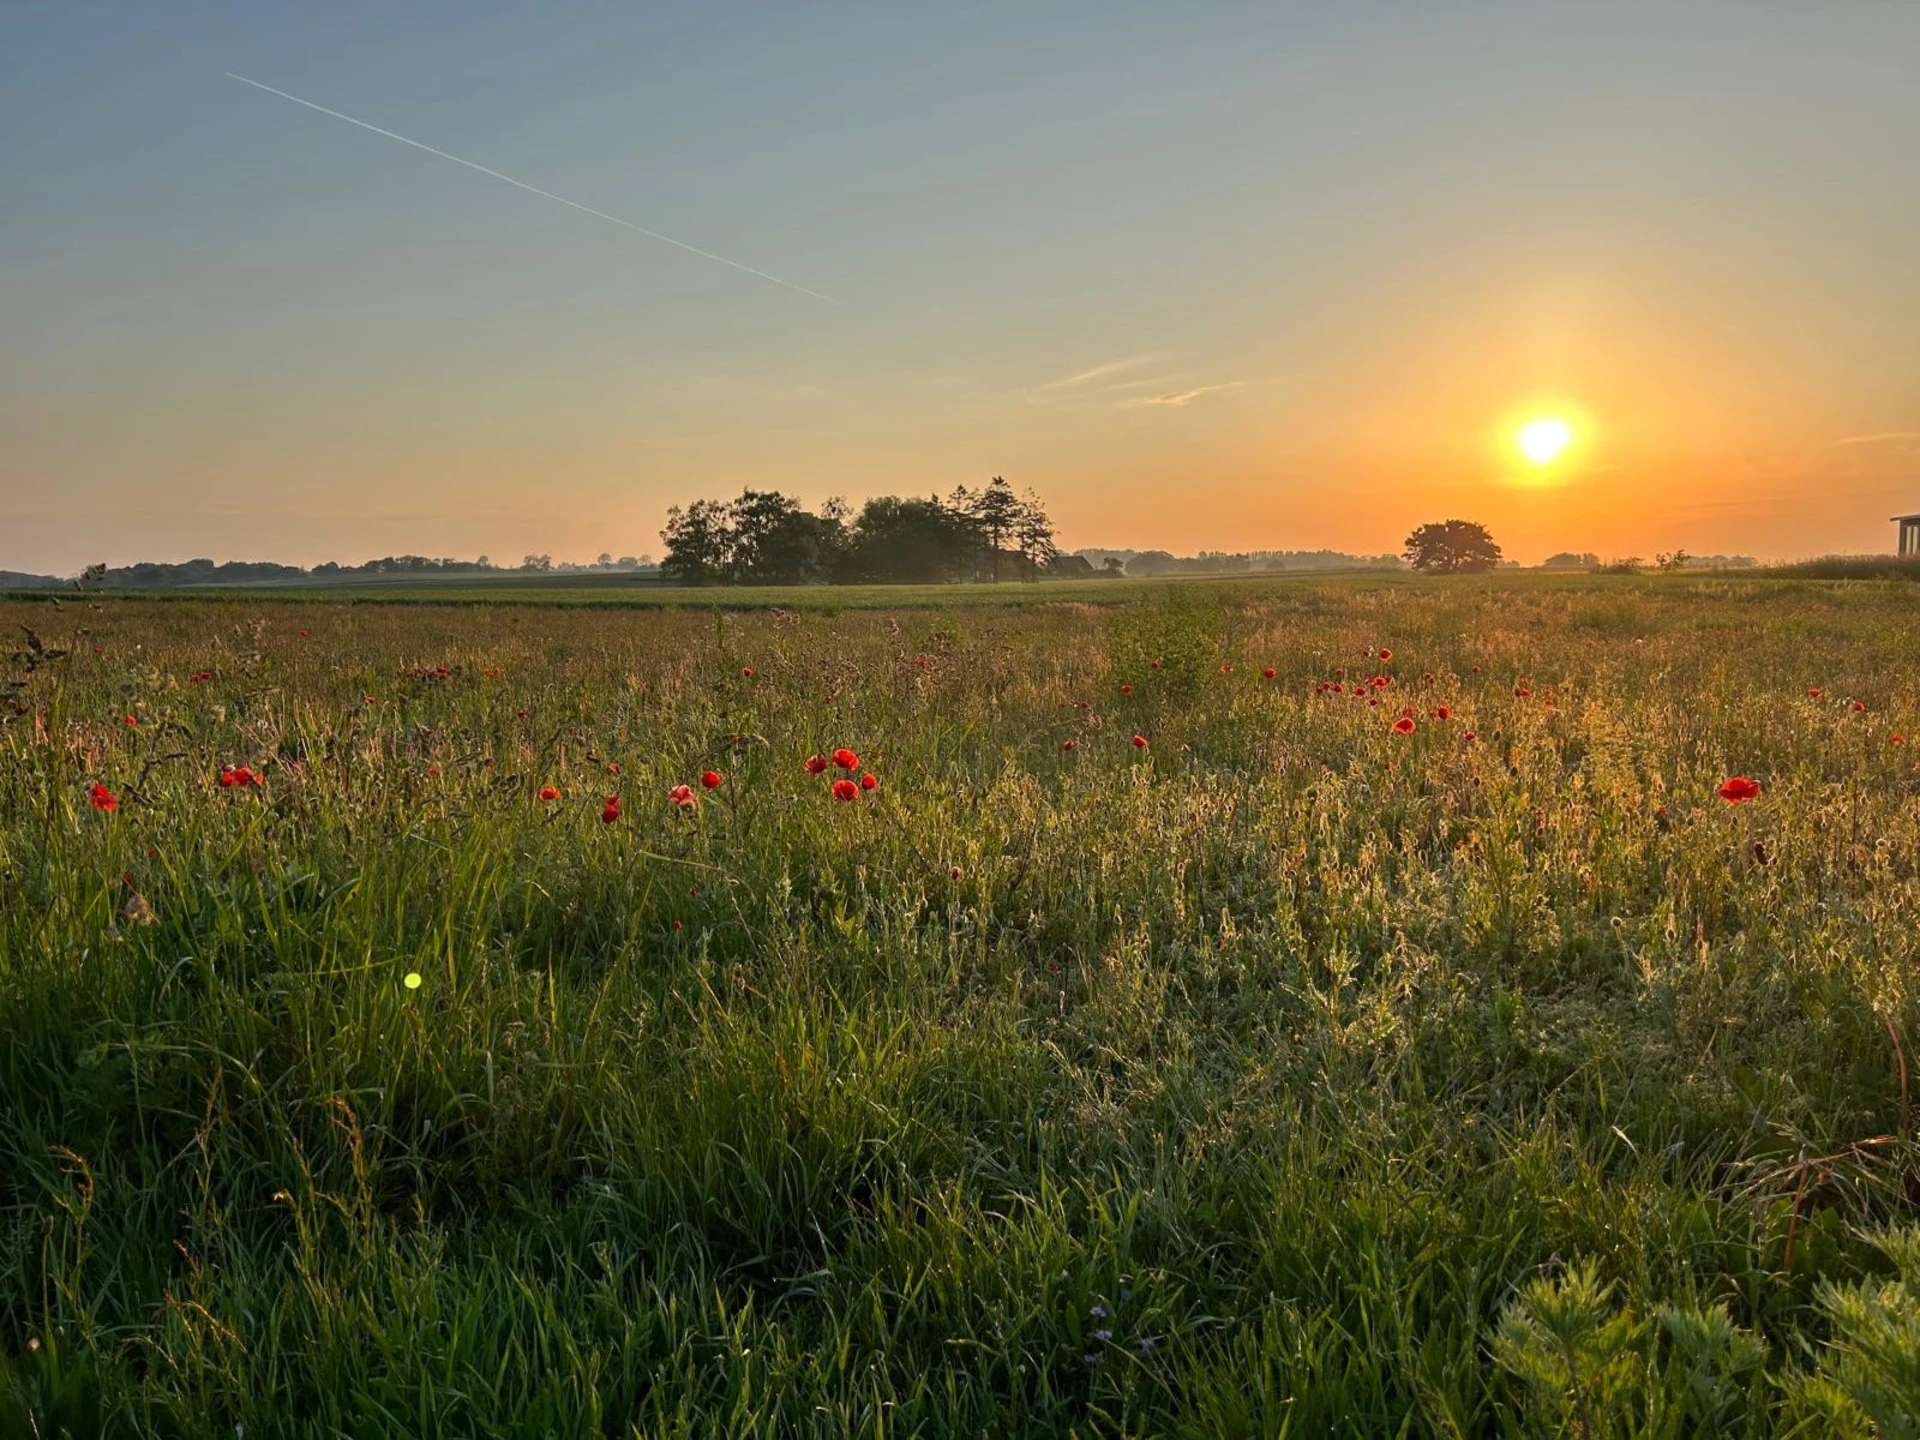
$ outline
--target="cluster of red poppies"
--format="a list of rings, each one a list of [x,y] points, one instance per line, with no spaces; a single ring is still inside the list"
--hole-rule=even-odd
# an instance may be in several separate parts
[[[249,767],[223,767],[219,775],[219,783],[221,787],[227,789],[255,787],[264,785],[264,776]]]
[[[830,788],[832,796],[837,800],[850,801],[856,799],[862,790],[872,791],[880,785],[877,776],[870,771],[862,773],[857,783],[851,776],[861,768],[858,754],[845,746],[832,751],[831,757],[817,754],[811,756],[803,763],[807,774],[818,776],[826,773],[830,765],[848,773],[834,779]]]

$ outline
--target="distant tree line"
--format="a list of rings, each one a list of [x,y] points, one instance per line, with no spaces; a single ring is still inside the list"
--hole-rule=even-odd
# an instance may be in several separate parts
[[[1541,568],[1556,570],[1606,570],[1618,572],[1636,570],[1644,563],[1640,557],[1623,557],[1603,563],[1595,552],[1559,552],[1541,561]],[[1663,570],[1746,568],[1755,566],[1757,562],[1753,556],[1733,555],[1691,555],[1681,549],[1656,557],[1656,564]]]
[[[99,564],[86,566],[76,580],[21,572],[0,571],[0,588],[38,589],[69,586],[149,589],[194,586],[346,581],[363,578],[423,576],[576,574],[613,573],[652,570],[654,561],[648,556],[614,558],[605,552],[593,564],[556,563],[547,555],[528,555],[519,566],[496,566],[486,555],[472,561],[410,555],[382,557],[353,566],[328,561],[310,568],[270,562],[216,562],[205,557],[177,563],[145,562],[116,567]]]
[[[1034,492],[1019,493],[1001,476],[974,491],[960,486],[948,497],[873,496],[856,513],[844,500],[832,499],[813,512],[782,492],[747,489],[734,501],[700,500],[669,510],[660,573],[680,585],[787,585],[821,583],[934,583],[1036,579],[1042,576],[1094,572],[1086,561],[1060,555],[1051,520]]]
[[[1393,554],[1357,555],[1328,550],[1227,552],[1205,551],[1190,557],[1177,557],[1162,549],[1139,552],[1081,552],[1121,559],[1127,577],[1149,577],[1167,575],[1210,575],[1250,572],[1269,572],[1350,569],[1401,569],[1401,558]]]

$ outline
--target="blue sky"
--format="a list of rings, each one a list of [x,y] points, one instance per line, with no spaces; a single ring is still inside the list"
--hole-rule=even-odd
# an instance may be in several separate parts
[[[97,5],[13,3],[0,32],[0,567],[73,569],[93,558],[356,558],[392,552],[590,555],[654,550],[666,505],[751,484],[825,495],[941,490],[1001,472],[1050,498],[1068,544],[1384,549],[1441,512],[1485,517],[1514,551],[1885,549],[1890,509],[1920,509],[1920,170],[1919,7],[1886,5],[932,6]],[[831,304],[689,254],[224,78],[231,70],[834,297]],[[1514,484],[1504,427],[1540,406],[1581,417],[1578,459],[1548,485]]]

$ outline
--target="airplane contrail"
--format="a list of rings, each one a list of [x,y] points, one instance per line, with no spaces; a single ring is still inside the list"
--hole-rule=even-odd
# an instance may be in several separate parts
[[[548,199],[707,259],[831,304],[841,303],[831,297],[740,262],[725,257],[529,184],[498,171],[232,72],[222,72],[229,78],[380,135],[400,142],[504,182],[529,193]]]

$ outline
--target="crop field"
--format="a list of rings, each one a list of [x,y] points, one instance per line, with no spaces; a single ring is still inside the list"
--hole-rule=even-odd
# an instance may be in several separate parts
[[[1607,578],[1151,585],[1098,605],[1029,586],[1016,606],[759,610],[125,599],[1,603],[0,918],[0,1436],[1914,1436],[1920,1408],[1920,995],[1920,612],[1908,582]]]

